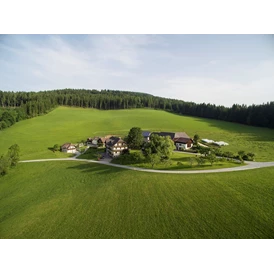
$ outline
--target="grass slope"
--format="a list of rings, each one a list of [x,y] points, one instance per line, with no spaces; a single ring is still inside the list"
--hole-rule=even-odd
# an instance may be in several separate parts
[[[57,143],[60,145],[66,142],[77,142],[90,136],[110,134],[117,134],[121,136],[127,134],[130,128],[134,126],[140,127],[144,130],[159,131],[185,131],[191,136],[197,133],[202,138],[206,138],[225,141],[230,144],[225,150],[236,152],[240,150],[251,151],[256,152],[256,161],[267,161],[274,160],[272,153],[274,150],[274,130],[247,126],[220,121],[182,116],[169,113],[163,111],[147,109],[117,110],[102,111],[94,109],[88,109],[63,107],[59,107],[46,115],[27,120],[22,121],[3,131],[0,131],[0,154],[5,153],[8,147],[17,142],[21,148],[21,159],[28,159],[64,157],[64,153],[54,153],[47,149]]]
[[[43,163],[23,163],[11,171],[7,176],[0,178],[0,238],[274,238],[274,205],[273,201],[274,191],[273,179],[274,175],[274,168],[267,168],[242,172],[216,174],[178,175],[150,174],[93,164],[65,162],[47,162]]]

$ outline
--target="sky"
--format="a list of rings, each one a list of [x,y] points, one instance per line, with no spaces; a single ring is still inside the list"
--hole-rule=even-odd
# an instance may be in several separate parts
[[[218,105],[230,106],[235,103],[240,104],[259,104],[274,101],[274,35],[269,35],[0,35],[0,90],[7,91],[35,91],[68,88],[107,89],[143,92],[158,96],[202,103],[210,103]]]

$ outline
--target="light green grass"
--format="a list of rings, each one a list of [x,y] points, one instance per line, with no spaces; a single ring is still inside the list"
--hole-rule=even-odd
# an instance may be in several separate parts
[[[5,177],[0,178],[0,238],[274,238],[274,205],[273,201],[274,193],[274,168],[267,168],[233,173],[182,175],[160,174],[152,174],[87,163],[65,162],[46,162],[42,163],[21,163]]]
[[[195,158],[200,155],[194,154],[177,152],[173,152],[168,162],[162,163],[161,162],[153,166],[146,160],[144,156],[141,156],[141,161],[137,163],[129,163],[121,161],[119,157],[113,159],[111,162],[115,164],[119,164],[126,165],[143,168],[149,169],[164,170],[197,170],[214,169],[227,168],[236,167],[240,165],[246,165],[239,162],[232,160],[227,161],[227,160],[222,161],[220,160],[212,165],[207,161],[202,165],[199,166],[195,160],[191,167],[191,165],[189,162],[189,158]],[[91,159],[88,154],[79,156],[83,159]],[[142,155],[140,151],[136,150],[131,150],[131,153],[139,153]],[[180,165],[176,164],[180,161]]]
[[[66,142],[77,142],[92,136],[102,136],[106,134],[116,134],[122,136],[126,135],[131,127],[135,126],[140,127],[144,130],[159,131],[185,131],[189,136],[193,137],[196,132],[202,138],[212,139],[218,141],[222,140],[230,144],[222,150],[227,150],[237,153],[240,149],[248,152],[253,151],[256,155],[256,161],[267,161],[274,160],[273,152],[274,150],[274,130],[247,126],[231,123],[213,120],[181,116],[158,110],[145,109],[117,110],[102,111],[94,109],[90,109],[63,107],[59,107],[46,115],[22,121],[3,131],[0,131],[0,153],[5,153],[8,147],[17,142],[21,148],[21,155],[22,159],[34,159],[43,158],[64,157],[64,153],[54,153],[47,149],[57,143],[60,145]]]

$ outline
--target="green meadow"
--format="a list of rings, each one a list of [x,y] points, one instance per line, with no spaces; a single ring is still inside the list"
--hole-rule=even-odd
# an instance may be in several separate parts
[[[274,187],[273,183],[274,173],[274,168],[267,168],[242,172],[215,174],[173,175],[169,174],[151,174],[88,163],[70,162],[21,163],[6,176],[0,179],[0,238],[274,238]]]
[[[197,155],[193,153],[188,153],[174,152],[170,159],[167,163],[157,163],[152,169],[165,170],[194,170],[215,169],[226,168],[237,167],[240,165],[246,165],[235,161],[226,160],[214,162],[212,166],[208,161],[203,164],[199,166],[195,159]],[[128,165],[142,168],[151,169],[152,165],[145,160],[144,156],[141,157],[142,161],[137,163],[132,163],[124,162],[118,157],[113,159],[111,162],[117,164]],[[94,153],[95,155],[89,153],[87,154],[83,154],[77,158],[86,159],[90,159],[97,160],[96,153]],[[190,158],[193,158],[192,166],[189,160]],[[133,150],[133,152],[142,153],[137,150]]]
[[[16,168],[12,168],[6,176],[0,177],[0,238],[274,238],[274,168],[264,168],[254,170],[215,174],[153,174],[88,163],[72,161],[60,161],[56,162],[20,163]],[[185,131],[191,136],[197,133],[200,137],[228,142],[229,146],[221,149],[236,152],[240,150],[254,151],[257,161],[274,161],[274,130],[252,127],[212,120],[181,116],[157,110],[145,109],[102,111],[91,109],[60,107],[46,115],[19,122],[10,128],[0,132],[0,154],[6,153],[8,147],[15,143],[21,147],[21,159],[32,159],[66,157],[69,155],[59,152],[53,153],[49,148],[56,144],[60,145],[66,142],[78,142],[89,137],[109,134],[126,135],[131,127],[138,126],[144,130],[159,131]],[[186,155],[175,154],[173,159],[187,165]],[[90,159],[96,158],[96,154],[89,154]]]
[[[68,155],[61,153],[54,153],[48,149],[55,144],[61,145],[66,142],[78,142],[89,137],[110,134],[116,134],[122,137],[126,135],[131,127],[135,126],[140,127],[144,130],[157,131],[185,131],[189,136],[193,137],[196,132],[202,138],[206,138],[215,140],[228,142],[229,146],[221,149],[237,153],[240,149],[249,152],[253,151],[256,155],[255,159],[258,161],[269,161],[274,160],[273,152],[274,150],[274,130],[254,127],[214,120],[182,116],[158,110],[146,109],[116,110],[101,111],[103,110],[63,107],[59,107],[46,115],[22,121],[14,125],[10,128],[0,131],[0,154],[5,153],[8,147],[15,143],[19,145],[21,149],[21,159],[31,159],[63,157]]]

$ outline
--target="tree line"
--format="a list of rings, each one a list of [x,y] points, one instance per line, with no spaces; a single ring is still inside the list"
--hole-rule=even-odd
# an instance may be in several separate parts
[[[58,106],[68,106],[88,108],[94,108],[102,110],[140,108],[148,108],[159,109],[179,114],[220,120],[255,126],[274,128],[274,102],[268,102],[264,104],[250,106],[235,104],[231,107],[226,107],[218,105],[205,103],[199,104],[192,102],[188,102],[181,100],[159,97],[144,93],[113,90],[105,90],[67,89],[57,90],[34,92],[10,92],[0,91],[0,130],[8,127],[18,121],[47,113]]]

